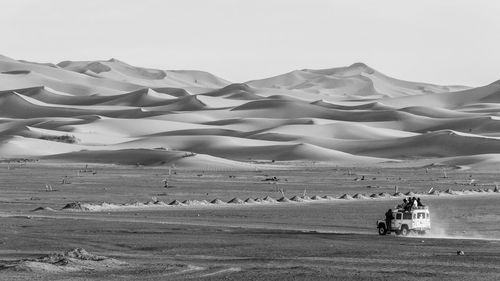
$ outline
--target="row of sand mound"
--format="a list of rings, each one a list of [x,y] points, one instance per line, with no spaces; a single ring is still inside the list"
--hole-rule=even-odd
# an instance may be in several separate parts
[[[399,192],[392,194],[385,192],[369,194],[365,194],[357,193],[353,195],[346,194],[336,197],[327,195],[323,196],[315,195],[311,197],[306,195],[300,196],[287,197],[283,196],[277,199],[269,196],[262,198],[248,198],[244,200],[236,197],[228,201],[224,201],[218,198],[209,201],[205,200],[188,200],[180,201],[175,199],[169,203],[157,200],[153,200],[142,203],[138,202],[121,204],[103,203],[98,204],[92,203],[73,202],[65,205],[61,210],[74,211],[95,211],[130,208],[140,208],[150,206],[210,206],[233,205],[265,204],[288,203],[300,203],[327,200],[356,200],[379,199],[385,199],[403,197],[428,196],[453,195],[466,195],[486,193],[500,193],[499,187],[495,187],[494,189],[490,188],[464,189],[457,191],[450,189],[443,191],[434,189],[430,192],[413,192],[411,191],[404,193]],[[56,211],[49,207],[38,207],[32,211]]]

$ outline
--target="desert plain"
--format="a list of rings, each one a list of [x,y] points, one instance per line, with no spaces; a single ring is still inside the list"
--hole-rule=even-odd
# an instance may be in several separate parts
[[[298,70],[275,77],[235,84],[206,72],[196,71],[168,71],[135,67],[115,59],[87,62],[36,63],[0,57],[0,280],[390,280],[498,280],[500,276],[500,195],[497,184],[500,159],[500,82],[481,87],[444,86],[404,81],[389,77],[364,64],[321,70]],[[431,213],[432,230],[424,236],[378,236],[375,221],[408,196],[420,197]]]

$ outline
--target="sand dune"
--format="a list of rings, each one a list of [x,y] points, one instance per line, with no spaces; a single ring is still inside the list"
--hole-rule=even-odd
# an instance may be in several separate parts
[[[453,92],[442,93],[438,95],[432,94],[427,94],[416,96],[412,96],[400,97],[392,99],[382,99],[381,102],[391,106],[402,107],[410,105],[417,106],[439,107],[452,109],[456,109],[470,104],[487,103],[491,100],[497,100],[500,95],[500,81],[497,81],[491,84],[481,87],[459,91]]]
[[[248,170],[252,171],[256,169],[253,165],[207,155],[196,154],[191,152],[181,151],[168,151],[161,149],[125,149],[121,150],[117,149],[115,150],[81,151],[56,154],[44,157],[41,159],[64,161],[94,163],[110,163],[124,165],[173,165],[177,168],[185,168],[203,170]]]
[[[65,70],[58,67],[54,67],[42,64],[38,64],[12,60],[0,59],[0,79],[1,83],[0,90],[14,89],[41,86],[46,86],[64,92],[82,95],[88,95],[98,93],[102,95],[110,95],[128,92],[142,88],[141,86],[126,82],[107,79],[102,79],[85,75],[78,73]]]
[[[179,88],[186,87],[215,88],[219,88],[227,85],[230,83],[209,73],[198,71],[167,71],[133,66],[116,59],[111,59],[106,61],[65,61],[58,64],[59,67],[71,71],[84,74],[93,77],[106,78],[106,80],[125,81],[145,87],[175,87]]]
[[[104,61],[67,61],[57,64],[27,62],[0,56],[0,159],[18,157],[40,157],[44,159],[89,162],[156,165],[176,164],[185,167],[249,168],[248,161],[262,160],[289,161],[318,161],[332,164],[381,162],[393,160],[431,158],[448,165],[478,165],[497,162],[500,146],[500,85],[498,81],[482,87],[444,86],[404,81],[389,77],[368,66],[359,63],[346,67],[317,70],[299,70],[274,77],[242,83],[232,83],[203,71],[173,71],[136,67],[115,59]]]
[[[267,132],[294,135],[304,135],[318,137],[337,139],[351,139],[355,140],[372,139],[388,139],[406,137],[414,136],[419,134],[410,132],[394,130],[393,129],[379,128],[372,127],[354,122],[347,122],[339,121],[331,124],[321,125],[284,125],[272,130],[268,130]]]
[[[379,157],[383,156],[391,158],[434,157],[445,157],[496,153],[500,148],[500,138],[480,136],[481,135],[465,134],[450,130],[442,130],[417,136],[392,140],[379,140],[367,142],[361,141],[343,144],[340,150],[347,151],[351,153]]]
[[[90,147],[74,144],[65,143],[54,141],[16,136],[11,137],[4,137],[0,138],[0,155],[4,158],[17,158],[39,156],[49,155],[82,150],[91,148]]]
[[[452,166],[459,166],[467,168],[473,167],[496,166],[500,165],[500,154],[476,154],[478,155],[463,156],[451,157],[440,159],[440,163]]]
[[[412,95],[418,95],[426,93],[442,93],[468,88],[463,86],[439,86],[430,84],[410,82],[391,78],[362,63],[356,63],[348,67],[345,67],[317,70],[304,69],[265,79],[259,80],[254,80],[246,83],[252,86],[263,88],[283,88],[291,90],[298,90],[321,93],[330,92],[330,96],[338,96],[362,99],[367,98],[396,97]]]
[[[261,99],[262,97],[256,94],[256,89],[253,88],[246,84],[231,84],[227,86],[210,92],[204,93],[204,95],[209,96],[222,97],[230,99],[247,100],[252,100]]]

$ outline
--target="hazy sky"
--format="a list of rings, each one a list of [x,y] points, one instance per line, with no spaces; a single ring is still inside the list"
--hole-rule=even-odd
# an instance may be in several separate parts
[[[348,65],[358,61],[363,62],[388,75],[401,79],[446,84],[484,85],[500,79],[500,1],[463,0],[373,0],[282,0],[134,0],[0,0],[0,53],[13,58],[45,62],[58,62],[64,60],[88,60],[116,58],[135,65],[165,69],[198,69],[208,71],[234,82],[239,82],[276,75],[296,69],[309,68],[327,68]]]

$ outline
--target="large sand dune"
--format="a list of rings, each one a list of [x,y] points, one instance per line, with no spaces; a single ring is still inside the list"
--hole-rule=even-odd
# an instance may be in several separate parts
[[[103,61],[67,61],[56,64],[27,62],[0,56],[0,159],[7,159],[23,157],[90,162],[151,165],[174,165],[186,167],[202,167],[254,169],[247,161],[319,161],[333,164],[378,162],[406,159],[432,158],[450,165],[496,163],[500,153],[500,85],[498,81],[482,87],[444,86],[398,80],[360,63],[345,67],[317,70],[298,70],[274,77],[242,83],[232,83],[209,73],[200,71],[171,71],[136,67],[115,59]]]
[[[322,93],[328,96],[341,96],[355,98],[369,98],[392,97],[398,97],[410,95],[418,95],[426,93],[440,93],[463,89],[467,89],[467,87],[461,86],[441,86],[423,83],[419,83],[404,81],[392,78],[385,75],[362,63],[356,63],[351,66],[318,70],[313,70],[307,69],[294,71],[282,75],[260,80],[254,80],[247,83],[258,88],[275,88],[293,90],[298,90],[315,93]]]

